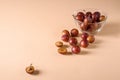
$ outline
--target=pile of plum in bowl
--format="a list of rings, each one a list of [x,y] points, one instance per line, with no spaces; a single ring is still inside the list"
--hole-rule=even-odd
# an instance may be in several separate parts
[[[85,32],[89,34],[93,34],[93,35],[100,31],[101,31],[101,30],[103,27],[106,21],[107,17],[106,13],[100,10],[96,9],[87,9],[83,10],[79,9],[79,10],[74,11],[73,16],[74,19],[76,24],[80,29],[81,32]]]

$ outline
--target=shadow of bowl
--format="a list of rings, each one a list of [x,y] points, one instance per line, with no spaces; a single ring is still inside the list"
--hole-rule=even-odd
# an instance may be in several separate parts
[[[102,36],[113,36],[111,37],[118,36],[120,33],[120,24],[116,22],[108,22],[110,23],[106,23],[103,28],[97,35]]]

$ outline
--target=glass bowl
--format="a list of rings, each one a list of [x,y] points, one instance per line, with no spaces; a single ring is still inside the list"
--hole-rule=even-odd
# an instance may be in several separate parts
[[[107,19],[107,17],[106,13],[98,9],[81,9],[74,11],[73,16],[74,19],[77,27],[79,28],[81,32],[85,32],[89,34],[95,35],[97,33],[101,31]],[[86,14],[86,12],[91,12],[93,17],[93,13],[96,12],[100,12],[100,15],[104,15],[104,20],[96,22],[96,21],[89,23],[88,22],[86,26],[85,23],[85,18],[84,21],[79,21],[81,20],[76,19],[76,17],[78,13],[79,12],[84,12],[82,13]],[[91,19],[92,19],[92,18],[91,17]]]

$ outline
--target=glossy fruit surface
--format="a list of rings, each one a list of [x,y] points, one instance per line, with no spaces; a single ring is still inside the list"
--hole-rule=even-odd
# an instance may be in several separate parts
[[[79,33],[79,31],[75,28],[70,31],[72,32],[70,32],[72,37],[77,37]]]
[[[81,39],[80,46],[84,48],[88,47],[89,44],[87,40],[82,40]]]
[[[62,33],[62,35],[66,35],[70,36],[70,34],[68,30],[63,30]]]
[[[84,24],[87,25],[90,23],[92,23],[92,18],[89,17],[84,19]]]
[[[82,33],[81,36],[81,38],[86,40],[88,36],[88,33]]]
[[[77,39],[72,37],[72,38],[69,39],[69,44],[73,46],[75,46],[77,43]]]
[[[100,20],[99,21],[100,16],[100,12],[97,11],[93,13],[92,17],[94,21],[95,22],[99,22]]]
[[[86,31],[87,29],[87,25],[86,25],[83,23],[81,23],[80,27],[82,31]]]
[[[81,50],[79,46],[72,46],[71,51],[76,54],[80,53]]]
[[[87,38],[87,40],[89,43],[93,43],[95,41],[95,37],[93,35],[89,35]]]
[[[61,38],[63,41],[68,42],[69,40],[69,36],[67,35],[62,35]]]
[[[92,12],[86,12],[85,17],[89,17],[92,18]]]
[[[77,20],[82,21],[84,20],[85,16],[83,12],[78,12],[76,18]]]

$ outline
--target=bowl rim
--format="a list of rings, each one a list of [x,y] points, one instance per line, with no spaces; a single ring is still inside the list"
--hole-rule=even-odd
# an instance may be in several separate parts
[[[106,21],[108,17],[106,12],[102,10],[95,8],[86,8],[82,9],[78,9],[74,11],[72,15],[75,21],[76,20],[78,22],[83,23],[83,22],[76,19],[75,18],[78,12],[80,12],[80,11],[85,13],[89,11],[92,12],[92,14],[94,10],[94,12],[97,11],[101,13],[101,14],[105,16],[105,20],[98,22],[94,22],[97,23],[102,23]],[[91,23],[89,24],[93,24],[95,23]],[[92,10],[93,11],[91,11],[91,10]]]

